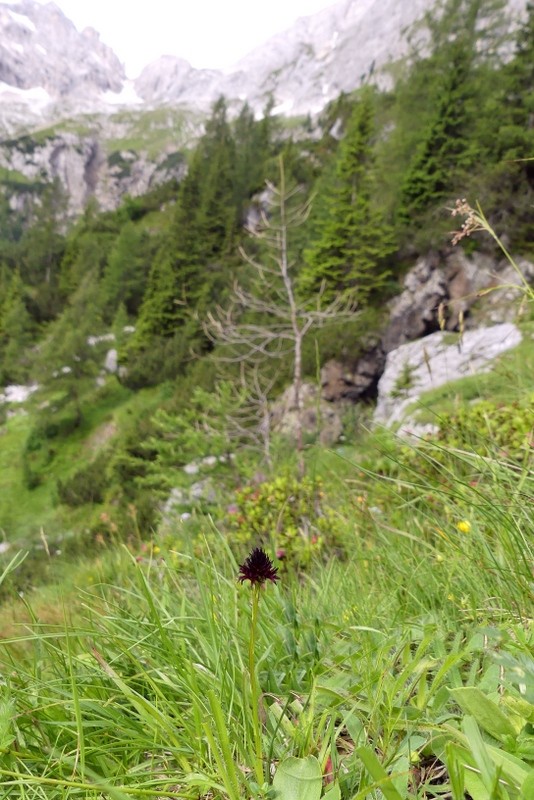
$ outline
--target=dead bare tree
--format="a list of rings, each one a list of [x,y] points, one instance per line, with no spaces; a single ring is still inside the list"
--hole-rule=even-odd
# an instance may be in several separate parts
[[[270,199],[268,212],[262,212],[260,224],[248,230],[252,237],[264,243],[266,253],[265,262],[258,260],[241,248],[242,259],[256,272],[252,290],[235,283],[228,308],[217,307],[208,316],[204,324],[205,335],[216,345],[223,345],[224,354],[219,350],[218,358],[222,361],[244,364],[255,369],[267,359],[292,358],[292,385],[296,415],[296,442],[299,455],[299,472],[304,474],[303,445],[303,419],[301,398],[303,341],[309,332],[345,315],[353,317],[355,310],[340,299],[322,307],[320,295],[314,307],[310,307],[310,301],[300,301],[296,296],[294,280],[295,261],[289,258],[291,232],[303,225],[309,217],[311,201],[295,205],[294,200],[301,190],[298,186],[287,187],[283,161],[279,158],[279,186],[267,181]],[[255,316],[262,321],[253,321]]]

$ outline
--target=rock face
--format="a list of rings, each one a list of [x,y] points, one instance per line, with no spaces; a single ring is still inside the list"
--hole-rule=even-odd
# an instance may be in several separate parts
[[[413,342],[402,345],[388,354],[384,373],[378,385],[378,401],[374,417],[374,423],[390,426],[403,420],[407,409],[418,400],[422,393],[458,379],[490,370],[494,359],[504,352],[518,345],[522,337],[520,332],[513,323],[504,323],[491,327],[467,331],[462,335],[440,331]]]
[[[90,91],[120,91],[125,76],[122,66],[113,51],[100,41],[99,34],[89,27],[80,33],[52,1],[44,5],[32,0],[20,0],[16,3],[0,3],[0,80],[10,86],[25,90],[39,86],[51,96],[59,97]]]
[[[408,3],[397,0],[343,0],[313,15],[299,19],[292,28],[271,38],[240,61],[226,74],[213,70],[195,70],[181,59],[165,57],[148,66],[135,83],[136,92],[147,102],[182,102],[204,107],[222,94],[231,99],[246,99],[255,110],[261,111],[272,96],[275,102],[275,110],[285,114],[314,114],[342,92],[351,92],[367,80],[387,86],[392,81],[384,66],[406,56],[409,50],[408,29],[436,4],[433,0],[412,0]],[[525,7],[526,0],[509,0],[505,24],[508,28]]]
[[[89,199],[94,197],[103,211],[117,208],[123,195],[137,196],[143,194],[156,185],[172,178],[180,180],[185,173],[185,158],[168,159],[166,152],[156,159],[149,159],[146,154],[127,150],[119,150],[108,154],[98,138],[67,133],[51,134],[37,140],[28,137],[0,142],[0,168],[7,170],[10,177],[5,192],[13,209],[24,211],[27,203],[32,202],[34,194],[31,190],[32,186],[37,190],[58,180],[67,202],[67,216],[73,217],[82,213]]]
[[[384,369],[386,357],[381,342],[376,342],[366,349],[364,355],[350,363],[342,363],[336,360],[330,360],[323,367],[321,371],[321,383],[322,397],[329,402],[369,400],[376,397],[378,380]]]
[[[92,100],[107,92],[120,93],[125,80],[124,70],[113,50],[101,42],[97,31],[89,28],[80,33],[53,2],[43,4],[30,0],[19,0],[15,3],[0,3],[0,106],[4,123],[8,129],[19,121],[27,124],[40,121],[44,110],[48,109],[48,118],[58,105],[75,103],[78,108],[83,108]]]
[[[386,354],[399,351],[400,346],[440,331],[439,309],[441,304],[445,331],[456,331],[461,326],[464,330],[514,321],[521,312],[521,286],[523,279],[534,283],[534,264],[522,258],[516,261],[517,270],[505,259],[497,262],[488,255],[479,252],[467,257],[460,248],[441,253],[432,253],[419,259],[403,280],[403,291],[390,303],[389,318],[380,340],[371,342],[361,357],[341,363],[336,361],[326,362],[321,373],[322,397],[329,402],[375,399],[378,385],[386,363]]]
[[[53,121],[66,115],[111,108],[118,103],[129,105],[143,103],[152,107],[164,104],[179,104],[206,111],[220,94],[241,103],[245,98],[255,110],[261,111],[272,96],[277,111],[287,114],[314,114],[342,92],[353,91],[367,79],[384,85],[391,81],[386,65],[407,55],[409,49],[408,32],[411,26],[436,4],[436,0],[411,0],[410,4],[395,0],[341,0],[317,14],[299,19],[292,28],[271,38],[240,61],[228,72],[195,69],[178,55],[162,57],[146,67],[135,82],[135,91],[126,78],[123,67],[111,49],[102,43],[93,28],[79,32],[54,3],[41,4],[33,0],[0,3],[0,126],[13,133],[17,128]],[[525,9],[526,0],[508,0],[508,13],[500,19],[508,29]]]
[[[189,120],[204,114],[219,95],[226,95],[231,110],[239,108],[245,99],[260,113],[272,97],[276,112],[287,114],[314,114],[341,92],[355,90],[365,79],[381,83],[389,81],[386,65],[408,54],[408,31],[438,0],[342,0],[317,14],[298,20],[294,27],[268,40],[227,72],[194,69],[178,56],[166,56],[147,66],[132,86],[114,52],[102,42],[92,28],[79,32],[54,3],[41,4],[35,0],[14,0],[0,3],[0,130],[13,138],[1,144],[0,166],[9,171],[2,183],[10,185],[10,204],[16,209],[28,202],[32,182],[42,183],[58,178],[69,197],[69,215],[80,213],[89,197],[95,197],[104,211],[115,207],[123,194],[137,195],[180,171],[175,162],[167,164],[170,149],[155,159],[123,148],[115,142],[112,149],[103,145],[103,139],[116,140],[127,134],[115,131],[118,105],[144,117],[143,130],[152,129],[155,112],[180,112]],[[509,15],[501,19],[502,26],[509,27],[524,8],[527,0],[508,0]],[[78,132],[88,128],[87,114],[104,118],[99,130],[90,134]],[[56,133],[43,137],[44,126],[55,126]],[[14,137],[38,128],[35,137]],[[193,126],[199,134],[198,118]]]
[[[342,432],[342,406],[327,402],[321,397],[317,387],[313,384],[305,383],[301,388],[302,419],[304,436],[315,436],[319,433],[321,444],[330,445],[338,440]],[[293,389],[290,385],[272,406],[271,413],[271,424],[274,431],[295,439],[297,414],[294,402],[294,394]]]
[[[224,74],[216,70],[199,70],[194,68],[184,59],[174,56],[165,55],[145,67],[141,74],[134,82],[135,91],[138,96],[151,105],[158,104],[182,104],[207,110],[214,101],[222,94],[227,94],[223,89]]]
[[[405,277],[403,291],[392,303],[390,309],[390,320],[383,338],[383,348],[387,352],[406,342],[411,341],[439,329],[439,308],[441,304],[446,330],[456,330],[463,315],[465,328],[481,325],[482,321],[497,323],[513,320],[519,307],[521,275],[528,281],[534,280],[534,265],[521,258],[517,264],[519,271],[515,270],[506,259],[497,262],[488,255],[479,252],[468,257],[459,247],[441,254],[434,253],[421,257]],[[475,312],[474,305],[482,307]]]

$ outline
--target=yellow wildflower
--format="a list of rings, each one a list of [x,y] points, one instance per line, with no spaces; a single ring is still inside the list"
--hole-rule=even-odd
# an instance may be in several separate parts
[[[469,521],[467,520],[462,520],[457,523],[456,527],[459,532],[467,534],[471,531],[471,525]]]

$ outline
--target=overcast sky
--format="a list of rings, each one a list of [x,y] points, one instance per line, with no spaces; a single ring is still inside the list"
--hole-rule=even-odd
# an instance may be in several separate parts
[[[136,77],[146,64],[164,54],[176,55],[184,58],[196,67],[228,67],[270,36],[287,28],[299,17],[309,15],[334,4],[337,0],[261,0],[257,3],[250,0],[54,0],[80,31],[87,26],[94,27],[101,35],[102,41],[111,46],[125,66],[129,77]]]

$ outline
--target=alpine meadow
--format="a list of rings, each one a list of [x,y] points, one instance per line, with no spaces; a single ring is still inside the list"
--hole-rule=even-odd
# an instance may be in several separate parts
[[[505,0],[441,0],[398,34],[408,41],[406,54],[353,79],[354,88],[303,114],[284,115],[267,89],[261,114],[251,101],[220,95],[207,112],[179,101],[100,115],[92,109],[0,134],[0,435],[0,798],[19,800],[534,800],[534,5],[528,1],[514,18]],[[62,178],[47,178],[37,158],[48,147],[58,165],[68,152],[89,153],[83,179],[91,188],[78,212]],[[138,185],[106,204],[95,176],[104,163],[109,186]],[[38,12],[27,0],[12,10],[0,2],[0,20]],[[7,58],[0,43],[0,80],[11,81]]]

